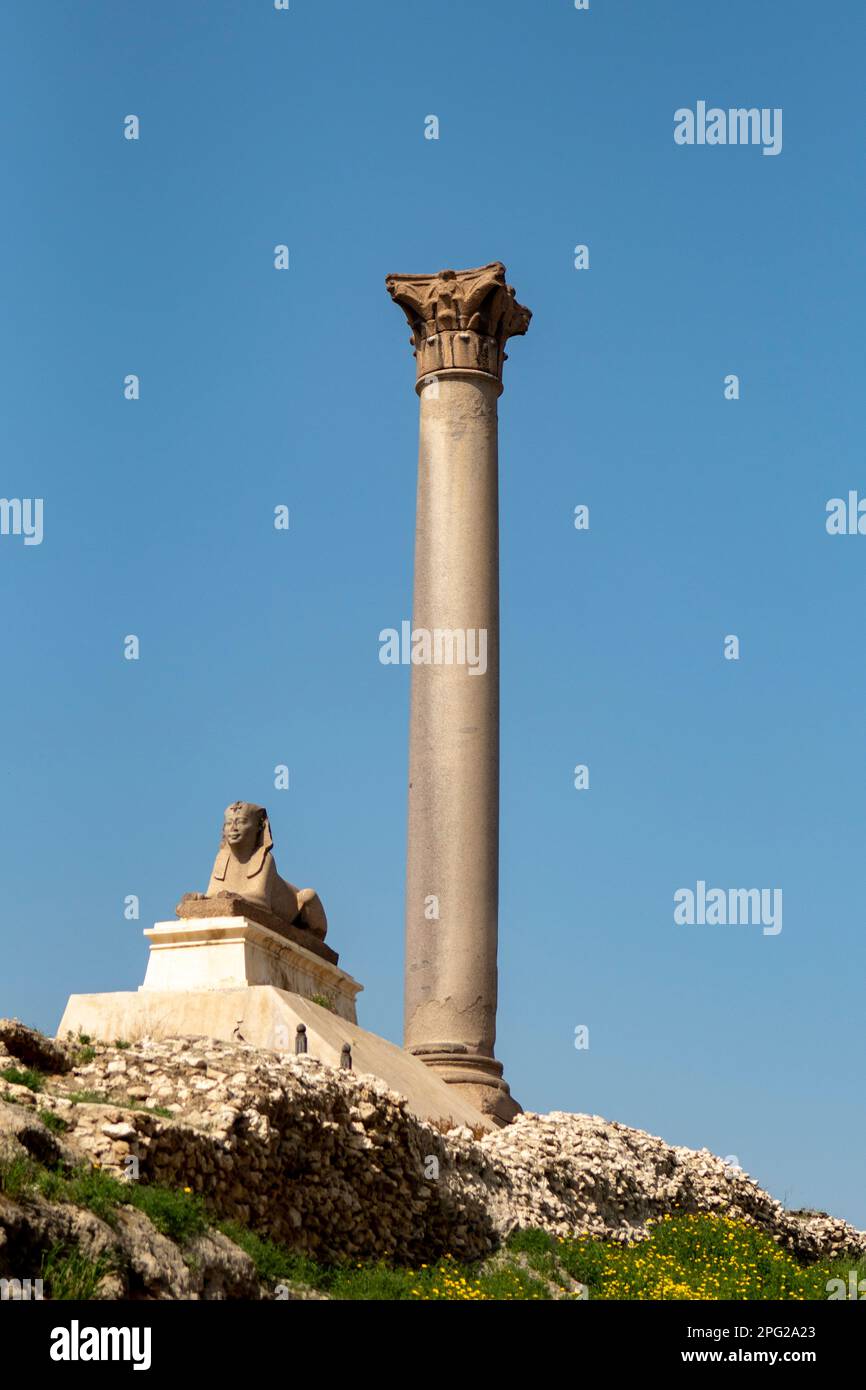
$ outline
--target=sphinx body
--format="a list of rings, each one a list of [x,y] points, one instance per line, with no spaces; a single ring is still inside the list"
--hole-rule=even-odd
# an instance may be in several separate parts
[[[312,888],[299,889],[281,877],[277,871],[273,856],[273,842],[266,809],[253,803],[237,802],[226,808],[222,838],[208,886],[203,898],[207,899],[226,894],[234,895],[264,910],[288,925],[307,929],[322,942],[327,932],[327,919],[318,895]]]

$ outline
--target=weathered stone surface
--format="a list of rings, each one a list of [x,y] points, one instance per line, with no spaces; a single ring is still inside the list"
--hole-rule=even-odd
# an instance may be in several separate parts
[[[217,1230],[194,1238],[183,1250],[156,1229],[144,1213],[131,1206],[121,1206],[115,1214],[113,1227],[83,1207],[37,1199],[10,1201],[0,1194],[0,1277],[38,1277],[43,1257],[53,1250],[75,1250],[90,1261],[101,1261],[105,1271],[99,1282],[96,1297],[103,1299],[257,1299],[274,1295],[261,1284],[250,1258]]]
[[[491,1193],[490,1212],[497,1230],[504,1234],[518,1226],[540,1226],[554,1234],[570,1235],[577,1232],[620,1241],[641,1240],[647,1233],[646,1222],[675,1211],[725,1213],[759,1226],[793,1254],[807,1260],[842,1255],[858,1258],[866,1254],[866,1234],[835,1218],[822,1215],[808,1218],[787,1211],[749,1176],[708,1151],[667,1145],[661,1138],[595,1116],[554,1112],[547,1115],[523,1114],[512,1125],[483,1139],[479,1146],[508,1172],[507,1186]]]
[[[118,1243],[127,1263],[129,1296],[177,1299],[258,1299],[263,1293],[253,1264],[249,1257],[224,1235],[216,1230],[194,1237],[181,1252],[176,1244],[155,1229],[144,1213],[132,1207],[123,1207],[118,1214]]]
[[[123,1296],[126,1285],[118,1275],[120,1246],[115,1234],[108,1225],[90,1211],[72,1204],[54,1203],[40,1198],[24,1201],[12,1201],[0,1195],[0,1277],[39,1278],[43,1257],[56,1250],[77,1251],[88,1261],[104,1260],[107,1266],[96,1297],[115,1298]]]
[[[310,998],[318,994],[332,1000],[335,1011],[352,1022],[356,1020],[356,996],[364,987],[319,952],[310,952],[307,943],[320,944],[307,932],[307,941],[292,939],[242,915],[162,922],[144,930],[151,947],[142,990],[189,991],[268,985]]]
[[[273,840],[266,808],[238,800],[225,810],[221,841],[205,896],[209,898],[226,892],[244,897],[283,921],[324,940],[327,930],[327,919],[318,894],[311,888],[299,889],[278,875],[273,855]],[[193,899],[198,895],[185,895]]]
[[[406,1099],[409,1110],[420,1118],[437,1119],[445,1114],[471,1127],[490,1123],[455,1087],[449,1087],[437,1074],[400,1047],[364,1029],[311,999],[267,986],[250,986],[240,989],[181,991],[144,990],[94,995],[71,996],[59,1028],[60,1035],[79,1030],[106,1043],[121,1038],[132,1042],[155,1041],[178,1036],[197,1036],[252,1044],[259,1049],[273,1049],[294,1055],[298,1024],[305,1026],[310,1056],[338,1068],[344,1044],[350,1044],[354,1072],[377,1078]],[[137,1078],[129,1074],[125,1082],[128,1095],[146,1101],[148,1092]],[[213,1089],[214,1083],[208,1075],[193,1082],[196,1089]]]
[[[33,1159],[39,1163],[52,1166],[74,1163],[77,1156],[74,1150],[60,1138],[49,1130],[35,1115],[34,1110],[23,1098],[21,1094],[26,1088],[12,1087],[0,1080],[0,1094],[5,1092],[14,1096],[16,1104],[0,1103],[0,1160],[8,1160],[25,1157]]]
[[[509,337],[526,333],[532,312],[517,302],[513,288],[507,285],[505,267],[500,261],[462,271],[446,270],[427,275],[391,274],[386,277],[386,286],[394,301],[403,309],[411,328],[419,382],[430,374],[454,371],[477,371],[491,376],[501,383],[506,341]]]
[[[63,1072],[69,1070],[72,1064],[70,1051],[65,1044],[50,1038],[14,1019],[2,1019],[0,1023],[0,1048],[23,1065],[53,1072]]]
[[[175,910],[177,918],[196,920],[218,917],[244,917],[273,931],[334,965],[339,962],[339,955],[308,929],[289,924],[257,902],[235,893],[221,891],[209,896],[191,893],[184,895]]]

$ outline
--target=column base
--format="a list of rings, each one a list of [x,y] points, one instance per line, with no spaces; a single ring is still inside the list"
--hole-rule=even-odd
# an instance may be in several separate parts
[[[523,1110],[511,1095],[509,1087],[503,1078],[503,1064],[494,1058],[473,1052],[464,1044],[439,1043],[407,1046],[407,1050],[439,1075],[442,1080],[458,1089],[460,1095],[499,1127],[507,1125]]]

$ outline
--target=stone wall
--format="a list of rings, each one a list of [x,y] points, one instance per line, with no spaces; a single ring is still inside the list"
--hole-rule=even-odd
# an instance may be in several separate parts
[[[672,1147],[651,1135],[589,1115],[522,1115],[505,1129],[475,1138],[468,1129],[424,1123],[409,1113],[405,1101],[373,1078],[340,1071],[315,1060],[204,1039],[179,1039],[121,1047],[69,1045],[59,1053],[47,1042],[44,1063],[50,1073],[38,1097],[21,1085],[0,1084],[17,1111],[52,1110],[69,1125],[62,1143],[67,1159],[88,1160],[122,1177],[137,1159],[138,1181],[190,1188],[206,1197],[215,1212],[325,1262],[377,1258],[410,1263],[433,1260],[446,1251],[461,1259],[484,1256],[517,1226],[540,1226],[555,1234],[589,1233],[617,1240],[641,1238],[649,1220],[675,1210],[727,1212],[758,1224],[800,1258],[866,1255],[866,1235],[831,1217],[788,1213],[750,1178],[707,1152]],[[0,1049],[38,1066],[38,1034],[0,1023]],[[32,1136],[44,1128],[31,1116]]]

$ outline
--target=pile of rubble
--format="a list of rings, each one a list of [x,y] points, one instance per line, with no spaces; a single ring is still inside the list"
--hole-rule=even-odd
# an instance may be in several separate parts
[[[113,1045],[54,1042],[16,1022],[0,1022],[0,1083],[0,1164],[24,1155],[44,1166],[96,1166],[126,1181],[188,1189],[205,1197],[211,1212],[326,1264],[352,1260],[429,1263],[445,1252],[463,1260],[485,1257],[516,1227],[538,1226],[554,1234],[584,1233],[619,1241],[643,1238],[648,1222],[675,1211],[724,1213],[755,1223],[800,1259],[866,1256],[866,1235],[829,1216],[790,1214],[746,1175],[710,1153],[672,1147],[643,1132],[585,1114],[522,1115],[508,1128],[484,1135],[421,1121],[379,1080],[330,1067],[316,1060],[207,1039],[180,1039]],[[115,1297],[259,1297],[261,1290],[252,1263],[227,1237],[215,1231],[198,1237],[195,1249],[178,1250],[134,1207],[120,1207],[120,1219],[108,1225],[89,1211],[33,1198],[13,1200],[0,1189],[0,1276],[21,1265],[22,1250],[67,1238],[91,1253],[121,1246]],[[33,1068],[40,1079],[37,1091],[16,1079],[16,1069]]]

